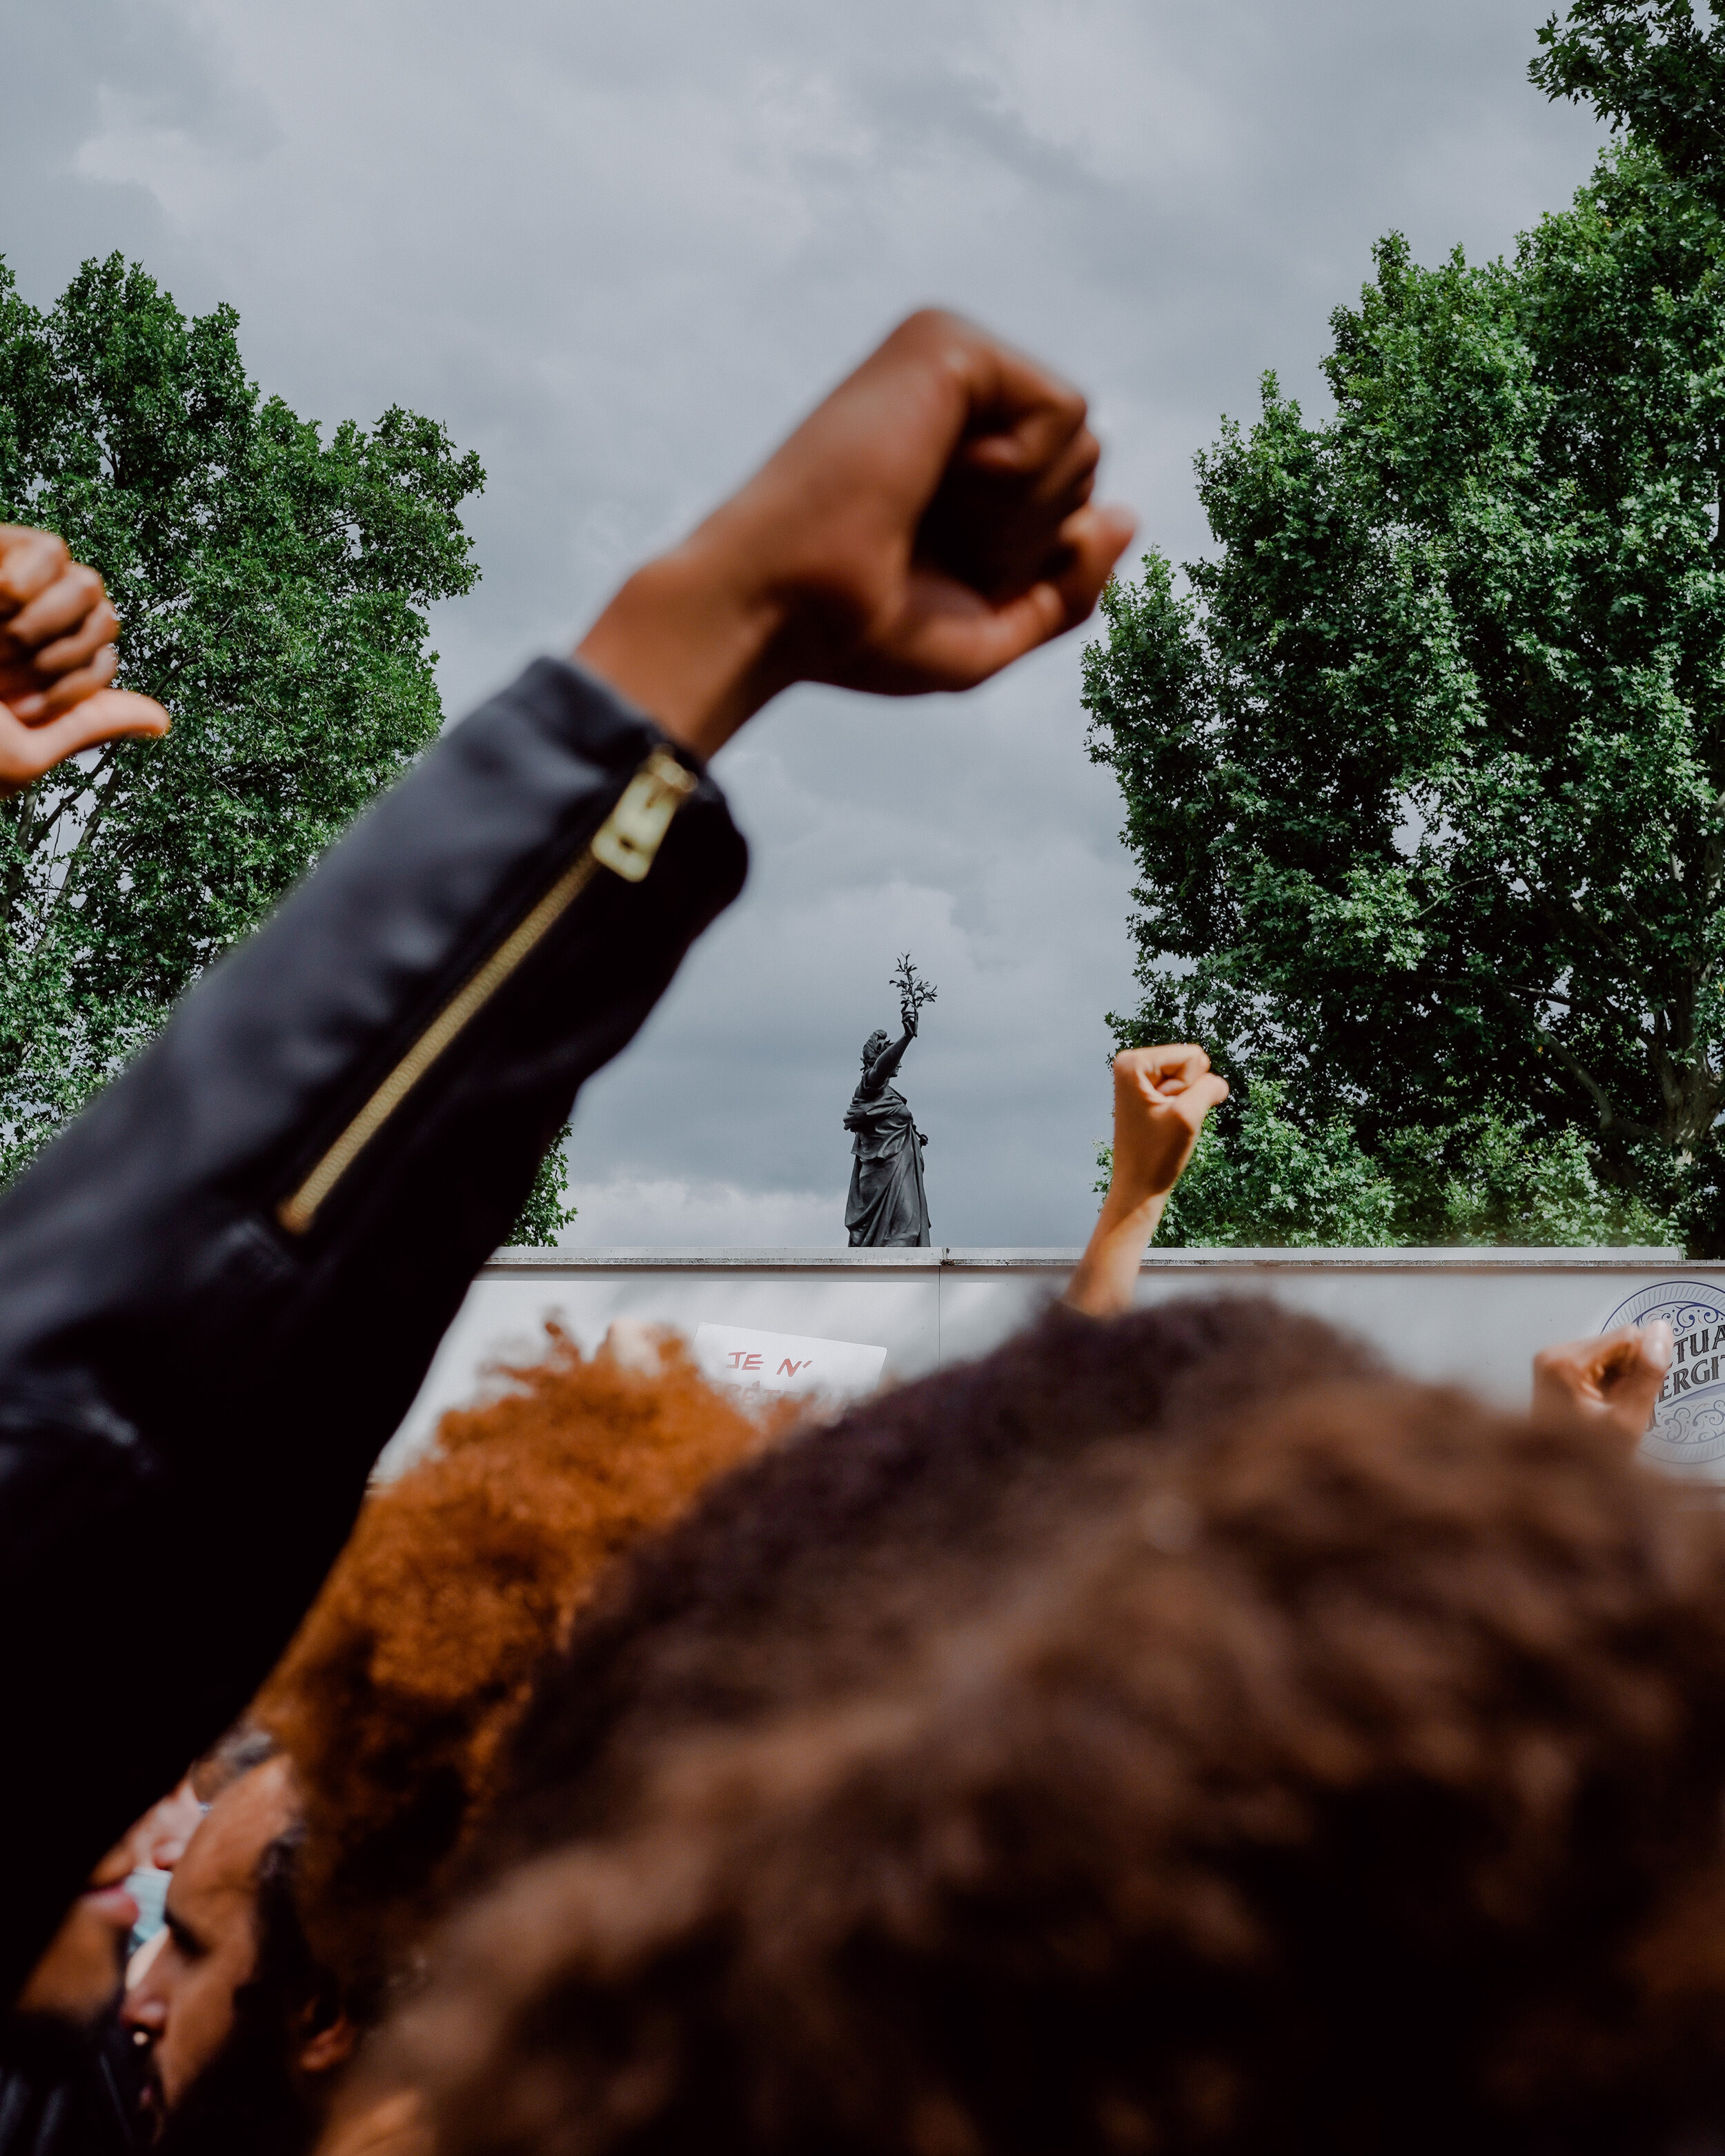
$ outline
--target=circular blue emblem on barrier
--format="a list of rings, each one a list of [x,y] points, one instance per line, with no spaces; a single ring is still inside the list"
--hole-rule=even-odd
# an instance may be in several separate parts
[[[1676,1467],[1695,1467],[1725,1458],[1725,1286],[1677,1279],[1656,1283],[1638,1291],[1611,1312],[1601,1330],[1665,1318],[1671,1327],[1675,1339],[1673,1358],[1641,1449],[1646,1455]]]

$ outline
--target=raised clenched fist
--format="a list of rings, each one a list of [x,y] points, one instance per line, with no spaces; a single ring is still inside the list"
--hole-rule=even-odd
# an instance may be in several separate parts
[[[1121,1051],[1114,1060],[1114,1131],[1111,1180],[1096,1229],[1063,1298],[1070,1306],[1100,1317],[1121,1314],[1131,1307],[1140,1264],[1170,1193],[1187,1164],[1209,1112],[1229,1096],[1228,1082],[1211,1071],[1205,1050],[1191,1043]]]
[[[930,309],[909,318],[805,419],[751,480],[678,547],[632,576],[588,634],[578,656],[688,745],[709,754],[773,695],[800,680],[894,695],[968,689],[1088,616],[1134,527],[1130,514],[1091,501],[1100,453],[1081,395],[1050,371],[958,316]]]
[[[1196,1045],[1183,1044],[1122,1051],[1114,1058],[1114,1140],[1110,1198],[1118,1194],[1119,1209],[1127,1212],[1171,1191],[1187,1163],[1209,1111],[1229,1096],[1228,1082],[1211,1072],[1208,1054]]]
[[[168,729],[168,715],[151,699],[110,687],[116,666],[119,620],[97,572],[71,560],[64,542],[51,533],[23,526],[0,526],[0,797],[16,793],[79,751],[122,736],[159,736]]]
[[[1635,1446],[1646,1432],[1672,1358],[1673,1334],[1666,1321],[1656,1320],[1645,1327],[1627,1325],[1608,1333],[1542,1349],[1533,1358],[1533,1404],[1536,1413],[1578,1412],[1596,1421],[1602,1431],[1625,1445]]]

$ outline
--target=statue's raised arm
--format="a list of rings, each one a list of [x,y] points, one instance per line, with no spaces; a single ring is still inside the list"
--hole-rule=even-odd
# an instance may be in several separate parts
[[[932,1240],[922,1159],[926,1139],[916,1129],[907,1102],[891,1084],[908,1045],[917,1035],[920,1004],[932,1000],[932,990],[918,982],[919,993],[901,1003],[902,1034],[896,1043],[884,1030],[875,1030],[864,1045],[860,1078],[845,1118],[845,1127],[854,1133],[852,1174],[845,1216],[850,1243],[854,1246],[927,1246]]]
[[[913,1014],[907,1011],[901,1014],[906,1030],[895,1044],[883,1030],[877,1030],[865,1045],[863,1055],[864,1072],[860,1091],[870,1094],[876,1092],[895,1076],[907,1046],[916,1036],[917,1029]]]

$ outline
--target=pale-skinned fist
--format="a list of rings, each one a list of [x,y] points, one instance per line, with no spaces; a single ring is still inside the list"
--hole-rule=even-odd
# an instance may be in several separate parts
[[[125,736],[158,737],[168,729],[167,714],[151,699],[110,687],[117,664],[118,619],[96,572],[71,560],[64,542],[53,534],[23,526],[0,525],[0,798],[18,793],[77,752]]]
[[[1130,1309],[1143,1254],[1160,1220],[1167,1198],[1187,1164],[1209,1112],[1229,1096],[1228,1082],[1211,1071],[1207,1053],[1194,1044],[1182,1044],[1122,1051],[1113,1059],[1114,1131],[1111,1179],[1089,1244],[1063,1297],[1074,1308],[1099,1318],[1117,1316]]]
[[[1671,1360],[1674,1342],[1670,1323],[1657,1319],[1644,1327],[1629,1324],[1605,1334],[1543,1349],[1533,1358],[1533,1404],[1535,1412],[1577,1410],[1598,1421],[1601,1430],[1633,1448],[1646,1432]]]
[[[1183,1044],[1122,1051],[1113,1059],[1114,1136],[1110,1196],[1127,1211],[1171,1191],[1189,1160],[1208,1113],[1229,1096],[1228,1082],[1212,1072],[1206,1051],[1193,1044]]]

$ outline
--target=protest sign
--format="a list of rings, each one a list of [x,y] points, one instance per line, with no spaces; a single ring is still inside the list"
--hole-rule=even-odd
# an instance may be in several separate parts
[[[872,1391],[879,1381],[886,1353],[884,1347],[768,1332],[735,1326],[701,1323],[695,1337],[695,1355],[701,1370],[711,1380],[753,1390],[849,1399]]]

